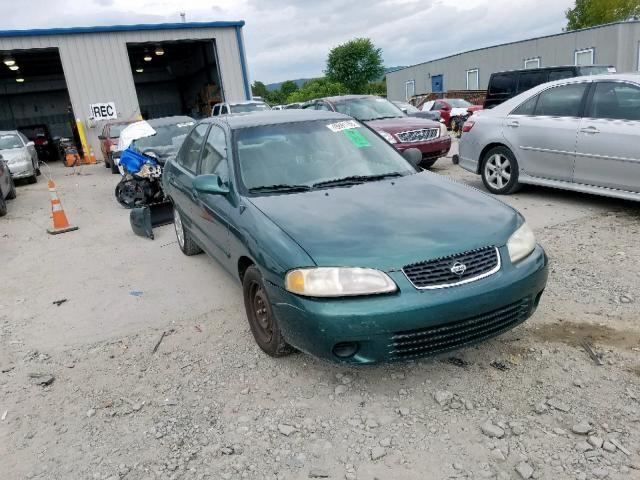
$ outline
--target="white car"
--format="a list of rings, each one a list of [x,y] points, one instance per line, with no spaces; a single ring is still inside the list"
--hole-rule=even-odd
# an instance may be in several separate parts
[[[37,177],[40,173],[40,164],[36,150],[33,142],[20,132],[16,130],[10,131],[0,131],[0,154],[7,163],[13,179],[19,179],[26,178],[29,183],[37,183]]]
[[[225,114],[244,113],[269,110],[272,108],[263,101],[251,100],[252,101],[236,102],[225,102],[214,105],[212,112],[212,116],[216,116]]]

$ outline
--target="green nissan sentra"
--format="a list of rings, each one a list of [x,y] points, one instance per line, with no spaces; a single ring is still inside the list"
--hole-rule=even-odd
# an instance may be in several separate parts
[[[174,222],[179,247],[188,256],[204,251],[217,260],[242,285],[247,316],[255,341],[268,355],[279,356],[296,349],[338,362],[365,363],[411,359],[440,353],[499,335],[529,318],[536,309],[548,278],[548,260],[520,213],[481,192],[415,167],[375,132],[351,118],[337,113],[305,110],[286,110],[210,118],[196,125],[185,140],[176,158],[167,162],[163,178],[164,188],[174,207]]]

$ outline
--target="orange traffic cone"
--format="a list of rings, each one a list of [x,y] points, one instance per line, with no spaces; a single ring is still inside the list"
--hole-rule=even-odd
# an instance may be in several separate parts
[[[89,162],[91,164],[95,164],[97,163],[96,158],[93,151],[92,147],[90,147],[90,151]]]
[[[70,231],[77,230],[78,226],[71,226],[68,221],[57,194],[55,184],[52,180],[48,180],[48,188],[50,193],[52,210],[53,228],[47,229],[48,234],[58,234]]]

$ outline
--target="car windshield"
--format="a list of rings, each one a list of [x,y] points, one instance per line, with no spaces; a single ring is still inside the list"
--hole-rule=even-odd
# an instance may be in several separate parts
[[[234,142],[237,162],[242,183],[249,192],[291,190],[304,190],[321,187],[320,183],[335,184],[330,186],[336,186],[342,182],[359,183],[387,176],[397,176],[415,173],[415,169],[388,144],[374,133],[354,120],[316,120],[312,121],[259,126],[239,129],[234,132]]]
[[[163,155],[173,153],[178,149],[182,142],[195,123],[191,121],[177,124],[153,127],[157,133],[151,136],[140,138],[131,143],[138,151],[143,152],[146,150],[154,150]]]
[[[45,133],[44,127],[29,127],[25,128],[21,128],[17,129],[19,130],[27,137],[32,140],[33,140],[39,136],[46,136],[46,131]]]
[[[230,105],[231,113],[245,113],[249,112],[270,110],[271,108],[265,103],[247,103],[243,104],[234,104]]]
[[[120,134],[121,134],[122,130],[128,126],[128,124],[114,124],[110,126],[109,133],[109,137],[113,139],[119,138]]]
[[[14,149],[23,147],[23,144],[21,140],[18,135],[14,134],[6,134],[0,136],[0,150]]]
[[[580,67],[579,70],[580,75],[586,76],[603,74],[610,73],[615,73],[616,69],[612,67],[602,66],[588,66],[586,67]]]
[[[446,99],[444,100],[452,106],[450,107],[457,108],[467,108],[473,105],[469,102],[463,99]]]
[[[337,111],[355,118],[361,121],[368,121],[386,118],[396,118],[405,116],[401,110],[386,99],[374,97],[366,97],[362,98],[356,98],[337,101],[334,104]]]

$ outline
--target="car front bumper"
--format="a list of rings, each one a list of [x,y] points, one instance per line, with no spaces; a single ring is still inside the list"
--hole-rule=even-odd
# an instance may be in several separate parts
[[[477,281],[453,287],[431,290],[417,290],[400,271],[388,272],[399,287],[395,294],[355,298],[333,299],[311,299],[294,295],[272,284],[268,284],[268,293],[282,332],[287,342],[300,350],[318,357],[338,362],[367,364],[385,361],[404,360],[438,354],[481,341],[503,333],[529,318],[535,310],[546,285],[548,273],[548,259],[542,247],[537,246],[532,255],[512,266],[505,246],[501,248],[502,268],[493,275]],[[336,345],[350,345],[358,351],[347,357],[334,354]]]
[[[24,161],[13,162],[8,165],[11,175],[14,179],[18,179],[31,177],[37,173],[34,170],[32,162],[29,159]]]
[[[417,148],[422,154],[422,160],[434,160],[446,156],[450,150],[451,144],[451,138],[449,135],[445,135],[438,138],[438,139],[422,142],[400,143],[392,144],[401,153],[410,148]]]

